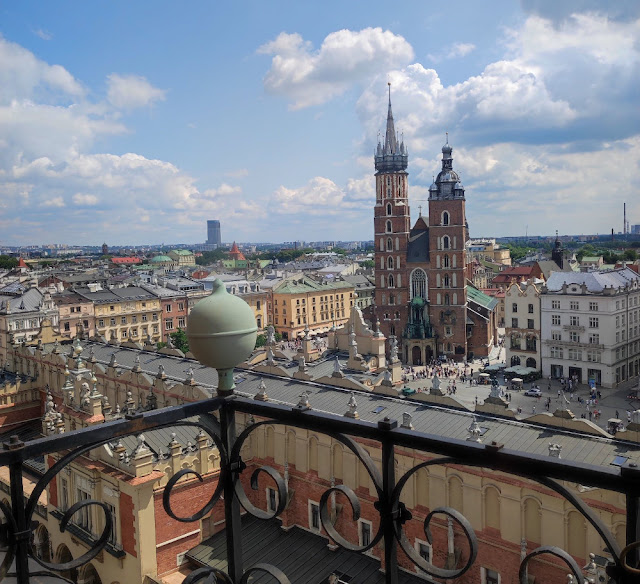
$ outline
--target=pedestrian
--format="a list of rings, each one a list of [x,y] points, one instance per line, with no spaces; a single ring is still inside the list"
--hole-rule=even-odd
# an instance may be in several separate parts
[[[532,410],[534,415],[535,413],[536,415],[536,406],[534,405]]]
[[[615,418],[618,419],[619,419],[619,412],[617,409],[615,412]]]

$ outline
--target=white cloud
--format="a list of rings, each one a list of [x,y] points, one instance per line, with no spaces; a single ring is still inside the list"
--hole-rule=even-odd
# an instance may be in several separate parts
[[[114,73],[107,77],[108,90],[107,97],[109,102],[115,107],[121,109],[132,109],[151,105],[157,101],[162,101],[165,99],[166,91],[153,87],[145,77],[134,75],[121,75]]]
[[[63,67],[59,65],[50,65],[42,61],[30,52],[19,45],[6,40],[0,35],[0,104],[10,104],[17,100],[32,99],[36,93],[46,95],[50,101],[54,98],[63,99],[75,98],[83,96],[85,91],[81,84]]]
[[[436,63],[446,59],[453,59],[463,57],[473,52],[477,47],[471,43],[466,43],[456,42],[442,52],[437,54],[428,54],[427,56],[432,62]]]
[[[86,206],[92,206],[97,205],[99,200],[97,196],[90,194],[77,193],[73,195],[72,200],[75,205]]]
[[[58,208],[65,207],[65,203],[63,198],[62,196],[58,196],[44,201],[40,204],[44,207],[53,207]]]
[[[53,39],[53,34],[43,29],[39,28],[35,30],[34,29],[34,34],[43,40],[48,41]]]
[[[413,49],[403,37],[378,28],[367,28],[360,31],[342,30],[329,34],[324,40],[319,50],[314,51],[311,44],[298,34],[281,33],[276,39],[260,47],[258,53],[273,55],[271,66],[264,79],[264,85],[267,92],[278,95],[283,95],[292,100],[294,109],[322,104],[347,90],[352,84],[367,80],[376,73],[394,69],[410,62],[413,57]]]

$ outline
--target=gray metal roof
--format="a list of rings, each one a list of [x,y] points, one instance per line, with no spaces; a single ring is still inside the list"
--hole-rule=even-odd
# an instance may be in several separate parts
[[[499,442],[511,449],[547,456],[549,441],[562,445],[562,459],[609,468],[615,456],[626,456],[640,464],[640,445],[581,433],[554,426],[546,426],[475,413],[476,418],[481,426],[487,429],[482,438],[484,443]],[[367,392],[358,392],[356,396],[360,418],[375,423],[387,417],[401,421],[404,412],[411,414],[415,431],[451,438],[466,440],[469,434],[467,430],[475,415],[469,411],[452,409],[400,397],[394,398]],[[351,391],[336,387],[289,378],[256,373],[249,370],[236,369],[236,394],[251,398],[258,392],[260,380],[264,379],[268,400],[293,406],[298,403],[302,391],[309,391],[309,401],[313,409],[342,416],[347,410]],[[114,352],[119,366],[128,369],[133,368],[136,355],[140,355],[141,370],[152,376],[157,374],[159,364],[163,365],[166,375],[174,381],[184,381],[189,368],[193,368],[195,382],[206,388],[215,388],[217,384],[217,371],[190,359],[161,355],[157,353],[117,347],[95,342],[85,342],[82,356],[85,360],[89,358],[89,348],[92,347],[97,361],[106,366]],[[333,372],[333,358],[313,365],[314,378]],[[46,345],[44,351],[50,352],[53,345]]]
[[[279,521],[271,520],[265,521],[246,515],[242,519],[242,552],[245,569],[260,563],[268,563],[276,566],[286,574],[292,584],[326,584],[330,575],[335,571],[351,576],[350,584],[383,584],[386,576],[380,570],[380,561],[367,555],[338,548],[334,552],[328,548],[326,538],[295,526],[285,531],[281,529]],[[187,557],[200,566],[211,566],[227,572],[227,554],[224,529],[187,552]],[[400,584],[424,584],[425,580],[400,570],[397,578]],[[256,584],[266,584],[273,581],[269,575],[257,575],[250,580]]]
[[[564,284],[571,285],[571,284],[586,285],[588,292],[595,293],[601,293],[605,287],[617,289],[625,287],[627,284],[637,281],[640,283],[640,275],[629,268],[625,267],[619,269],[607,271],[579,272],[553,272],[547,281],[547,288],[549,292],[556,292],[561,291]]]

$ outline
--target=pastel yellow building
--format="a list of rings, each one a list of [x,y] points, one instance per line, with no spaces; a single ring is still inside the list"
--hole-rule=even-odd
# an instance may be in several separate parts
[[[341,326],[347,322],[354,302],[355,294],[355,285],[343,281],[319,283],[307,277],[303,277],[284,281],[272,290],[272,310],[271,321],[277,331],[281,333],[284,339],[295,339],[308,327],[311,332],[326,332],[333,326],[337,327]]]

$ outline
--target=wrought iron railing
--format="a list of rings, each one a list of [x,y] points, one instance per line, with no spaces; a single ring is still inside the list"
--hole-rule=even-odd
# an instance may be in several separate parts
[[[203,478],[191,468],[179,470],[168,480],[163,495],[164,509],[170,517],[181,522],[197,522],[208,515],[218,501],[223,500],[228,569],[226,574],[210,566],[196,569],[185,579],[185,583],[247,583],[251,575],[268,574],[281,584],[289,583],[287,575],[276,566],[262,564],[246,567],[243,562],[241,523],[241,508],[260,519],[269,520],[281,514],[287,503],[287,483],[276,468],[262,465],[253,470],[250,483],[255,488],[260,475],[268,476],[278,490],[277,507],[274,511],[262,510],[253,504],[244,489],[241,475],[248,467],[241,457],[243,446],[254,431],[265,424],[295,427],[330,436],[354,454],[369,475],[375,494],[379,528],[365,545],[356,545],[339,533],[331,518],[330,501],[334,494],[347,499],[355,522],[360,517],[360,503],[354,490],[344,484],[333,485],[324,492],[319,505],[322,525],[336,545],[362,554],[379,545],[383,550],[385,581],[390,584],[399,582],[399,556],[401,548],[415,566],[437,579],[450,581],[461,577],[474,565],[478,552],[478,539],[470,522],[458,511],[449,507],[432,508],[424,520],[425,538],[431,543],[431,522],[438,514],[455,522],[467,541],[467,550],[460,565],[435,566],[414,550],[403,528],[413,515],[402,501],[403,489],[418,471],[436,465],[459,465],[492,469],[534,481],[561,496],[573,506],[600,535],[611,559],[606,567],[607,579],[618,584],[638,583],[640,576],[640,469],[627,462],[624,466],[607,468],[588,466],[557,458],[538,456],[508,449],[497,443],[486,444],[445,438],[414,431],[407,419],[401,424],[388,418],[376,423],[360,420],[354,415],[339,416],[313,410],[304,397],[298,405],[293,406],[232,395],[174,407],[133,414],[121,419],[72,432],[54,435],[24,443],[13,437],[0,453],[0,465],[9,467],[11,508],[0,501],[0,507],[7,520],[8,550],[0,567],[0,581],[9,575],[21,584],[42,573],[68,572],[89,562],[110,544],[112,522],[108,505],[96,500],[84,500],[50,516],[59,516],[62,532],[72,526],[73,516],[84,507],[95,506],[104,512],[104,527],[85,554],[70,561],[58,564],[43,559],[34,551],[32,521],[41,494],[64,467],[93,449],[121,437],[167,427],[195,426],[209,434],[220,455],[220,476],[205,505],[191,516],[181,516],[172,508],[172,490],[184,477]],[[626,498],[626,546],[622,548],[597,514],[565,485],[564,480],[620,493]],[[574,582],[583,583],[595,574],[593,564],[582,568],[571,555],[557,547],[541,546],[528,553],[520,562],[518,581],[525,584],[532,559],[542,555],[552,556],[566,564],[566,572]],[[44,474],[26,498],[23,492],[23,474],[27,460],[58,452],[59,458]],[[397,453],[406,449],[424,451],[436,457],[415,466],[396,479]],[[375,462],[360,441],[380,445],[381,462]],[[248,414],[250,422],[236,435],[236,414]],[[34,561],[43,568],[33,571]]]

